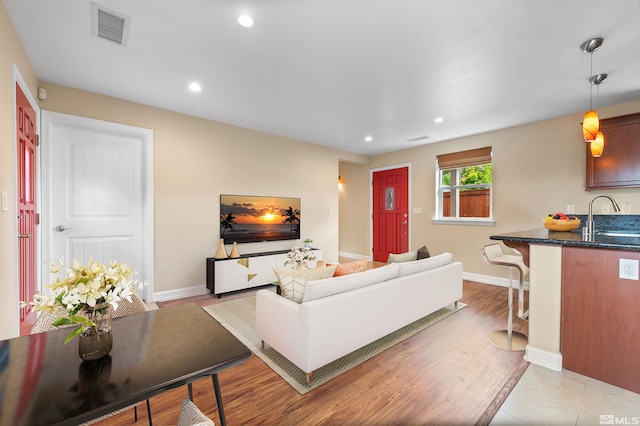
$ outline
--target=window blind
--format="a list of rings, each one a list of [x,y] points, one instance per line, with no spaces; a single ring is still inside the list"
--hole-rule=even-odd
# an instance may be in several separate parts
[[[475,149],[439,155],[437,157],[438,166],[440,170],[453,169],[463,167],[486,164],[492,163],[492,147],[484,147]]]

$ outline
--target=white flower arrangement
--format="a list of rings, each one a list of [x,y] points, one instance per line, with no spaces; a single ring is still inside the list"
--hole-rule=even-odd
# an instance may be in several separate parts
[[[285,266],[290,266],[294,269],[308,269],[313,266],[312,262],[316,259],[315,255],[311,249],[307,247],[302,247],[294,246],[291,250],[287,255],[287,259],[284,263]]]
[[[86,267],[74,260],[71,266],[67,268],[63,278],[57,277],[55,281],[46,287],[51,290],[48,295],[35,294],[32,303],[35,311],[45,311],[52,312],[61,307],[67,310],[70,318],[60,318],[53,323],[54,326],[73,324],[80,325],[67,338],[65,343],[83,331],[85,327],[92,327],[96,325],[88,317],[76,315],[82,310],[89,311],[105,303],[109,304],[115,310],[121,300],[126,299],[131,302],[131,295],[135,293],[136,288],[141,288],[146,284],[133,278],[137,274],[125,264],[111,261],[108,266],[90,259]],[[58,262],[50,264],[50,273],[58,273],[64,266],[64,262],[61,258]]]

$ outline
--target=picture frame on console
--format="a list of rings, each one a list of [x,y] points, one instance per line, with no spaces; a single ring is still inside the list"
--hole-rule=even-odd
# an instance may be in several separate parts
[[[240,243],[291,240],[299,240],[301,233],[301,199],[296,197],[258,196],[220,194],[220,236],[227,245],[234,242]]]

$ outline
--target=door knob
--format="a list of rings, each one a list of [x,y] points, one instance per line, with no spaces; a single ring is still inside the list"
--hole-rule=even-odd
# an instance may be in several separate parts
[[[66,227],[62,225],[59,225],[55,227],[55,230],[58,232],[64,232],[62,231],[73,229],[72,227],[66,228]]]
[[[24,239],[29,238],[31,238],[31,234],[18,234],[18,238]]]
[[[404,221],[403,220],[402,225],[407,225],[408,223],[408,221]]]

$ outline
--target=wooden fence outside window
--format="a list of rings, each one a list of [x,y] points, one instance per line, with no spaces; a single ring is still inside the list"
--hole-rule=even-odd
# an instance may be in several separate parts
[[[489,217],[490,211],[490,189],[480,189],[478,190],[472,190],[460,191],[459,201],[460,205],[459,213],[459,217],[476,217],[485,218]],[[443,217],[451,217],[451,211],[450,192],[445,192],[443,195]]]

